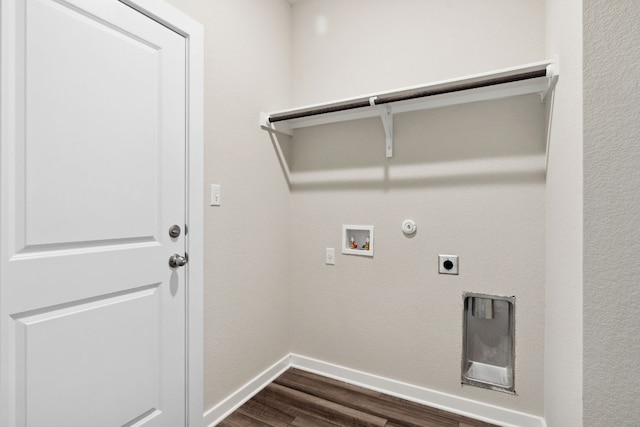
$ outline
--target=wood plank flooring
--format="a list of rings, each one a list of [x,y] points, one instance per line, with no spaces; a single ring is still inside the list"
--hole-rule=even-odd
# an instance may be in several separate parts
[[[293,368],[291,368],[220,423],[218,427],[238,427],[245,426],[268,427],[324,427],[347,426],[397,427],[497,427],[497,426],[421,405],[398,398]]]

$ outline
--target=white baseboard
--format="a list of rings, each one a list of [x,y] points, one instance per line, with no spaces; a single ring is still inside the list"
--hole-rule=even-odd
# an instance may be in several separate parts
[[[265,387],[274,379],[289,368],[294,367],[345,382],[388,394],[408,400],[479,420],[505,427],[547,427],[544,418],[473,400],[425,388],[359,371],[330,363],[295,354],[290,354],[259,375],[222,402],[205,413],[205,425],[211,427],[215,425]]]
[[[204,413],[204,425],[211,427],[216,425],[269,384],[275,379],[291,367],[291,355],[289,354],[247,383],[227,398]]]
[[[543,418],[520,412],[433,390],[374,375],[306,357],[292,354],[291,359],[291,365],[297,368],[384,393],[422,404],[483,421],[506,427],[545,427],[545,423]]]

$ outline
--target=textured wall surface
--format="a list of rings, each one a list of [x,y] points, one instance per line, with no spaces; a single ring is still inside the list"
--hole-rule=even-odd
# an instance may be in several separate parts
[[[290,6],[285,0],[170,0],[171,3],[203,24],[205,29],[205,200],[208,207],[210,183],[222,184],[222,206],[205,208],[205,410],[218,403],[289,352],[287,323],[288,267],[288,203],[289,191],[273,146],[258,125],[259,112],[284,108],[289,105],[290,89]]]
[[[396,115],[394,159],[384,158],[384,133],[379,118],[297,130],[292,146],[291,243],[291,349],[296,353],[410,383],[538,415],[543,413],[544,289],[544,107],[537,96],[532,96]],[[450,78],[545,59],[544,32],[544,1],[363,1],[306,0],[293,5],[294,99],[303,104]],[[460,385],[462,293],[468,291],[516,296],[516,396]],[[375,256],[371,258],[340,254],[341,224],[369,224],[375,226]],[[446,276],[437,274],[438,253],[460,255],[460,276]],[[414,238],[402,235],[401,222],[412,217],[419,226]],[[324,265],[324,247],[336,247],[336,266]]]
[[[584,259],[584,425],[591,427],[608,425],[623,426],[640,426],[640,356],[640,319],[637,308],[640,301],[640,226],[640,102],[640,4],[636,2],[614,2],[603,0],[584,0]]]
[[[548,57],[559,56],[560,79],[555,92],[546,184],[546,249],[545,322],[545,416],[549,427],[582,427],[582,295],[583,289],[582,208],[582,184],[583,180],[582,163],[582,0],[546,0],[546,40]]]

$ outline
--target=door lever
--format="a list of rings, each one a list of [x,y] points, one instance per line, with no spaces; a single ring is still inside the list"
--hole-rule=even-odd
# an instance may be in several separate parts
[[[181,267],[187,264],[188,262],[188,255],[186,252],[184,257],[178,254],[173,254],[169,259],[169,266],[172,268],[176,268]]]

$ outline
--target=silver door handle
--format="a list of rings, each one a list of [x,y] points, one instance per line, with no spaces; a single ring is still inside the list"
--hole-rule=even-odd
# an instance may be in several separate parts
[[[188,260],[188,254],[187,256],[186,252],[184,257],[178,254],[173,254],[169,259],[169,264],[171,268],[176,268],[181,267],[187,264]]]

